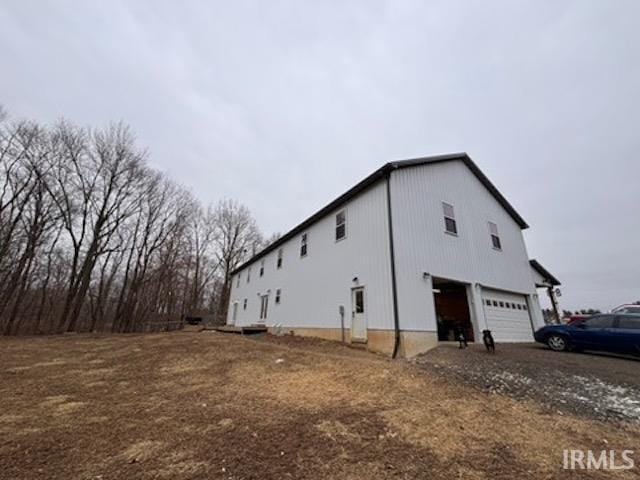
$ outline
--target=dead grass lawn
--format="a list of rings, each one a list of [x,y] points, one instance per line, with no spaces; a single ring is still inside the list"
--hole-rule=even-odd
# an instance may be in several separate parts
[[[567,415],[548,414],[537,406],[459,386],[414,366],[326,342],[291,339],[255,339],[206,332],[116,336],[76,336],[0,339],[0,478],[7,479],[272,479],[492,478],[608,478],[609,472],[563,472],[562,449],[638,449],[640,434],[638,427],[601,423]],[[615,478],[637,478],[639,470],[616,474]]]

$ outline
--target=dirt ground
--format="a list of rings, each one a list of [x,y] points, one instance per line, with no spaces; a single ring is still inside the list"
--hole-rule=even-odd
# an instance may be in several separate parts
[[[532,401],[518,401],[499,393],[488,393],[450,380],[422,365],[409,364],[326,342],[293,338],[250,338],[210,332],[192,333],[179,332],[163,334],[0,339],[0,479],[300,479],[603,478],[637,478],[640,471],[562,471],[562,449],[638,449],[640,430],[637,424],[598,420],[548,411]]]
[[[415,359],[415,363],[432,372],[436,372],[450,381],[472,386],[483,391],[504,394],[517,399],[529,399],[552,411],[563,413],[574,413],[582,416],[603,420],[617,420],[640,423],[640,359],[600,354],[554,352],[542,345],[534,344],[499,344],[494,355],[488,354],[482,345],[470,345],[468,349],[462,350],[453,345],[440,346]]]

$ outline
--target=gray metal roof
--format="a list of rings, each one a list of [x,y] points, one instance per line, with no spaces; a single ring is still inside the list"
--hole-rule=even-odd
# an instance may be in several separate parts
[[[530,227],[466,153],[448,154],[388,162],[343,194],[318,211],[248,260],[232,271],[232,275],[236,273],[280,246],[290,239],[301,233],[311,225],[321,218],[330,213],[352,198],[359,194],[394,170],[412,167],[458,160],[463,162],[509,214],[522,229]]]
[[[557,286],[561,285],[560,281],[555,277],[536,260],[532,259],[530,262],[531,267],[535,270],[547,281],[553,286]]]

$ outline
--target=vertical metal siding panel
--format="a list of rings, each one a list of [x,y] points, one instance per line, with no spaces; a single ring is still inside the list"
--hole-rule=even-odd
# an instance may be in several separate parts
[[[422,272],[427,272],[433,276],[474,283],[530,294],[535,291],[530,272],[527,254],[521,229],[495,199],[462,162],[454,161],[397,170],[392,174],[392,187],[394,222],[399,274],[399,314],[402,329],[436,330],[436,323],[430,282],[423,279]],[[442,200],[454,206],[458,232],[458,237],[445,234],[441,204]],[[503,246],[503,252],[493,251],[487,225],[488,220],[498,225]]]
[[[240,288],[232,287],[231,301],[241,301],[245,297],[249,299],[249,308],[245,311],[238,309],[237,325],[247,325],[259,321],[259,293],[263,294],[270,290],[268,318],[266,324],[272,326],[279,324],[284,327],[323,328],[340,328],[338,305],[345,305],[345,327],[349,329],[351,318],[351,288],[356,285],[351,280],[357,276],[360,284],[365,286],[368,328],[393,329],[386,207],[386,194],[384,183],[380,182],[350,201],[344,206],[315,223],[306,231],[308,236],[308,255],[304,258],[299,258],[300,236],[287,241],[283,246],[283,268],[276,269],[277,249],[265,256],[265,273],[263,277],[258,277],[260,260],[252,264],[252,276],[250,284],[246,284],[246,271],[241,272],[242,278]],[[335,242],[335,214],[342,209],[347,210],[347,239]],[[283,291],[280,305],[275,305],[275,292],[279,287]]]

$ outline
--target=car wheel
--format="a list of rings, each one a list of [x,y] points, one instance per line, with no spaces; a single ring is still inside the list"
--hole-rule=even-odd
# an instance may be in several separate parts
[[[547,344],[552,350],[557,351],[564,351],[568,350],[568,343],[565,337],[558,335],[554,334],[547,338]]]

